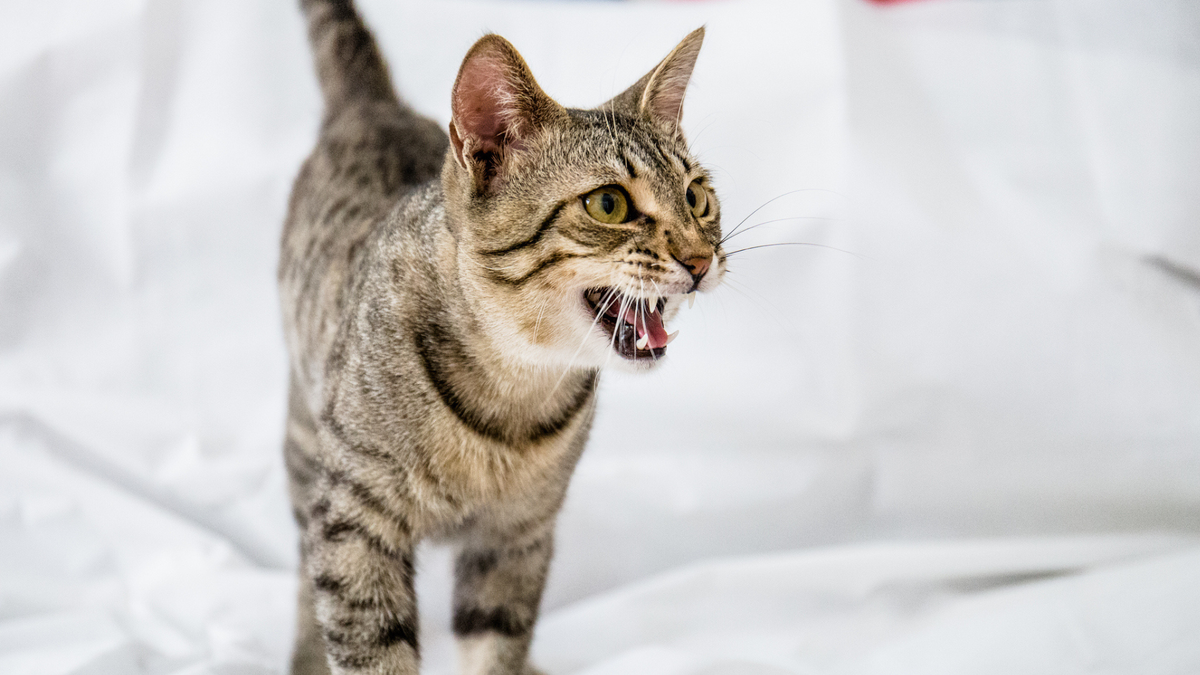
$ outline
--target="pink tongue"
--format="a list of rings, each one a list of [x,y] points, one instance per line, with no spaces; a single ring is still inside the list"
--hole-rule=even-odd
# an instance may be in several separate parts
[[[635,326],[638,338],[648,337],[647,349],[657,349],[663,347],[667,344],[668,336],[665,330],[660,311],[650,315],[644,303],[638,303],[627,308],[622,316],[623,320]]]

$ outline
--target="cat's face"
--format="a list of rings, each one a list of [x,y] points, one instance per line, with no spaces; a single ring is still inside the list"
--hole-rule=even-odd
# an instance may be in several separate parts
[[[446,183],[452,220],[462,222],[460,264],[476,310],[495,339],[520,358],[557,365],[616,366],[634,370],[653,368],[666,353],[671,336],[666,325],[691,293],[709,291],[719,284],[724,272],[724,256],[720,246],[720,205],[708,175],[689,151],[675,123],[701,34],[693,34],[648,76],[598,110],[569,110],[537,100],[541,117],[527,122],[517,135],[487,128],[499,142],[461,137],[459,128],[451,127],[458,163],[447,167]]]

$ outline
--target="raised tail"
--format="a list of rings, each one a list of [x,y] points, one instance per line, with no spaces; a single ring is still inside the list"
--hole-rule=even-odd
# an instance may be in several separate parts
[[[387,65],[370,30],[365,25],[351,0],[299,0],[307,21],[309,38],[314,54],[314,59],[327,117],[350,105],[358,103],[391,103],[399,105],[399,101],[391,82]]]

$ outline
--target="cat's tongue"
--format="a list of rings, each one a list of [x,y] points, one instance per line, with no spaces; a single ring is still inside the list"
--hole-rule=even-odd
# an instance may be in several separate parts
[[[648,310],[647,305],[643,302],[625,309],[622,319],[634,326],[639,340],[646,339],[647,345],[642,349],[657,349],[666,346],[668,338],[664,325],[661,312],[655,311],[652,315]]]

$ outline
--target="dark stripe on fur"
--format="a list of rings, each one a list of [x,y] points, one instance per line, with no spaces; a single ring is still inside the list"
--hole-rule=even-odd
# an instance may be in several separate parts
[[[343,444],[348,450],[367,457],[387,463],[391,469],[401,469],[402,465],[393,457],[372,445],[362,443],[353,438],[346,429],[337,419],[332,411],[333,401],[322,414],[321,420],[328,428],[332,436]]]
[[[556,417],[543,421],[532,429],[522,434],[510,429],[501,418],[487,417],[482,413],[468,406],[451,385],[446,371],[455,366],[468,371],[472,370],[470,361],[458,340],[438,322],[432,321],[416,337],[416,347],[422,361],[426,375],[444,403],[462,423],[478,435],[494,441],[511,445],[535,443],[558,434],[569,424],[592,397],[596,373],[590,371],[575,398]]]
[[[314,577],[312,581],[315,590],[335,597],[339,603],[351,609],[361,611],[383,611],[390,614],[398,609],[393,602],[389,602],[386,598],[373,594],[364,597],[351,595],[350,590],[345,581],[327,573],[321,573]],[[399,561],[403,575],[404,582],[409,588],[408,594],[412,595],[412,588],[415,572],[412,555],[403,555]]]
[[[391,618],[388,622],[380,631],[376,639],[376,647],[388,647],[400,643],[408,644],[414,651],[418,650],[417,628],[409,620],[402,618]]]
[[[330,542],[341,543],[347,541],[352,535],[362,540],[374,551],[380,555],[396,560],[404,559],[404,553],[390,545],[379,536],[371,532],[361,523],[341,520],[323,524],[320,534],[323,539]]]
[[[338,594],[343,591],[344,586],[341,581],[326,574],[320,574],[313,578],[314,589],[334,594]]]
[[[478,608],[460,608],[456,609],[453,620],[453,629],[456,635],[463,636],[474,635],[487,632],[493,632],[510,637],[519,637],[529,632],[532,627],[532,622],[527,619],[522,619],[514,615],[508,608],[500,607],[490,610],[485,610]]]
[[[504,248],[483,252],[483,255],[492,256],[502,256],[531,246],[539,242],[550,228],[568,202],[564,201],[556,205],[545,220],[541,224],[538,229],[531,237],[527,239]]]
[[[425,451],[422,449],[414,452],[413,456],[415,460],[411,468],[417,476],[436,489],[438,498],[454,509],[460,508],[462,503],[460,498],[454,491],[452,487],[447,485],[442,474],[431,463]]]
[[[671,153],[682,165],[685,169],[687,173],[691,173],[694,171],[694,167],[688,159],[676,153]]]
[[[331,434],[349,450],[387,465],[389,471],[398,475],[403,472],[414,471],[437,488],[438,494],[447,504],[457,508],[461,501],[444,483],[441,476],[430,466],[424,452],[419,450],[414,451],[410,458],[415,460],[417,464],[405,464],[378,448],[356,442],[334,416],[331,404],[322,414],[322,420],[327,426]],[[378,510],[397,521],[397,525],[407,529],[407,518],[395,511]],[[395,485],[403,485],[402,481],[396,481]]]
[[[488,270],[489,277],[494,281],[512,286],[520,286],[527,282],[535,276],[545,271],[551,267],[570,259],[576,258],[589,257],[585,255],[570,254],[561,252],[556,252],[540,262],[531,270],[525,274],[519,277],[514,279],[493,270]]]
[[[489,550],[480,552],[465,552],[460,555],[456,563],[456,575],[460,578],[475,578],[485,576],[495,568],[499,561],[498,552]]]
[[[634,165],[627,155],[622,153],[621,157],[631,179],[632,178],[636,178],[637,176],[636,170]]]
[[[293,437],[289,435],[285,439],[285,465],[291,479],[301,484],[306,485],[310,483],[323,472],[323,467],[316,459],[306,454]]]
[[[630,224],[610,225],[595,223],[590,223],[586,225],[578,225],[572,228],[560,230],[560,235],[576,243],[590,248],[598,254],[605,254],[613,252],[640,232],[645,231],[648,226],[644,221],[647,217],[643,216],[638,220],[634,221]]]
[[[398,644],[407,644],[415,652],[419,652],[417,629],[414,622],[409,618],[388,617],[373,637],[369,639],[369,643],[364,645],[361,639],[341,631],[330,629],[325,630],[323,634],[328,645],[330,655],[340,668],[361,669],[371,666],[383,655],[383,651]]]
[[[372,510],[393,524],[406,535],[412,534],[407,517],[395,511],[365,485],[354,480],[342,472],[332,472],[329,477],[331,487],[344,487],[359,502],[359,506]]]
[[[383,654],[381,650],[401,643],[409,645],[415,653],[419,651],[416,627],[406,619],[393,618],[383,625],[375,636],[371,645],[365,651],[350,635],[334,630],[326,630],[323,635],[330,648],[329,652],[335,664],[344,669],[363,669],[375,664]]]

